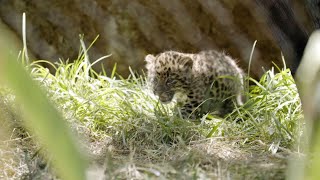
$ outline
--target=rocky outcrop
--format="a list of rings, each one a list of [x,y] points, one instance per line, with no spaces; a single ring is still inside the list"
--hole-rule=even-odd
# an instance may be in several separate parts
[[[247,69],[250,54],[254,40],[258,41],[255,49],[252,63],[251,72],[256,77],[260,76],[263,72],[261,67],[267,68],[271,66],[272,62],[282,66],[281,51],[284,53],[287,65],[293,69],[297,67],[309,33],[319,25],[319,11],[315,0],[304,1],[300,0],[295,1],[277,0],[246,0],[242,1],[234,0],[197,0],[193,1],[183,0],[78,0],[30,0],[26,1],[18,0],[0,0],[0,19],[21,37],[21,14],[26,11],[27,19],[27,40],[30,51],[39,59],[45,59],[55,61],[59,59],[75,59],[78,54],[80,45],[79,40],[79,34],[83,34],[87,47],[100,34],[99,38],[89,52],[90,58],[94,60],[106,54],[112,54],[112,57],[103,62],[107,70],[112,69],[114,63],[118,62],[118,72],[124,76],[128,75],[128,65],[139,71],[144,65],[144,55],[151,53],[158,53],[169,49],[187,52],[195,52],[207,49],[216,49],[225,51],[238,60],[243,68]],[[99,69],[100,65],[95,68]]]

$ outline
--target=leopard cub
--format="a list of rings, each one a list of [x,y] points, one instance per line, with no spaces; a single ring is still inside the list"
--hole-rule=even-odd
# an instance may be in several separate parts
[[[234,108],[234,104],[242,105],[244,100],[244,73],[237,65],[233,59],[223,53],[212,50],[210,51],[203,51],[197,54],[190,54],[171,51],[166,51],[155,56],[150,54],[145,57],[148,80],[155,95],[157,95],[162,103],[167,103],[171,102],[175,94],[180,93],[184,94],[186,96],[186,100],[182,102],[181,98],[176,100],[184,105],[179,109],[183,118],[193,119],[198,118],[207,113],[215,113],[218,115],[223,116],[231,112]]]

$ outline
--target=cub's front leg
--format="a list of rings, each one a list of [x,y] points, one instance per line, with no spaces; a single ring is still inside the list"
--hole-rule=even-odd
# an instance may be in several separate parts
[[[181,114],[184,119],[193,119],[193,120],[198,118],[201,117],[201,108],[200,106],[204,99],[204,94],[198,89],[194,89],[187,93],[187,98],[184,105],[183,106],[180,110]]]

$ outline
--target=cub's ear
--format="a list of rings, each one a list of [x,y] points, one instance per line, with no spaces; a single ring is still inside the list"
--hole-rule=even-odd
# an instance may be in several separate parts
[[[187,70],[192,69],[193,65],[193,62],[191,58],[189,57],[184,57],[181,62],[182,62],[183,68],[185,68]]]
[[[155,60],[155,56],[154,56],[150,54],[149,54],[145,57],[145,61],[149,64],[149,63],[153,63]]]

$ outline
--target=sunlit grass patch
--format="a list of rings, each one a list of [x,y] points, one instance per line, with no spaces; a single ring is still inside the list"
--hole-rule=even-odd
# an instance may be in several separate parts
[[[184,140],[189,141],[197,134],[200,135],[199,130],[200,126],[188,121],[183,120],[173,115],[173,105],[162,105],[150,91],[146,85],[145,77],[134,73],[128,78],[115,78],[114,73],[109,77],[102,73],[97,73],[91,69],[90,63],[84,65],[85,59],[79,59],[72,63],[66,63],[62,62],[55,64],[51,64],[56,70],[55,74],[50,74],[47,69],[35,63],[32,66],[32,76],[44,86],[51,98],[63,113],[70,119],[76,119],[82,123],[92,131],[92,135],[100,136],[107,135],[120,139],[124,145],[132,143],[132,141],[137,141],[133,144],[139,144],[139,140],[144,143],[151,143],[172,142],[177,140],[178,136]]]

